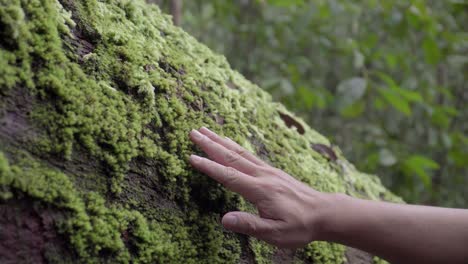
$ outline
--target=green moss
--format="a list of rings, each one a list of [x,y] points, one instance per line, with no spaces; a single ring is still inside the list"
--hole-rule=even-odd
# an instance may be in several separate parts
[[[254,253],[255,261],[256,264],[264,264],[271,263],[271,261],[274,251],[274,247],[262,241],[260,241],[254,238],[249,238],[250,248],[251,248],[253,253]]]
[[[388,264],[388,262],[384,260],[377,257],[373,257],[373,263],[376,264]]]
[[[344,263],[346,259],[345,258],[345,252],[346,248],[342,245],[331,243],[317,241],[311,243],[305,247],[304,251],[304,255],[305,255],[307,259],[313,263],[321,264]]]
[[[14,193],[28,196],[61,209],[65,219],[58,223],[58,231],[69,236],[69,241],[80,257],[90,263],[98,262],[104,251],[108,254],[110,259],[127,264],[130,260],[140,263],[152,263],[157,260],[158,264],[177,260],[180,254],[177,244],[171,241],[171,236],[157,223],[147,221],[141,213],[118,206],[107,207],[101,196],[92,192],[81,195],[76,191],[68,176],[58,171],[46,167],[35,161],[26,154],[18,163],[10,165],[4,155],[0,152],[0,186],[9,188],[0,190],[0,197],[4,200],[12,198]],[[136,248],[134,253],[128,250],[126,243],[131,244]]]
[[[30,121],[38,135],[21,147],[30,153],[25,158],[21,151],[7,151],[0,147],[11,159],[10,165],[4,156],[0,155],[1,199],[14,199],[19,192],[62,210],[66,217],[59,227],[79,256],[90,263],[110,258],[112,262],[142,262],[237,263],[241,255],[241,241],[239,236],[223,231],[218,220],[224,212],[235,209],[253,209],[244,201],[190,168],[186,157],[197,151],[187,136],[190,130],[204,125],[223,135],[229,136],[251,150],[268,158],[270,162],[320,191],[348,193],[355,196],[400,201],[383,187],[376,177],[360,173],[340,155],[339,163],[330,162],[309,147],[312,143],[331,144],[328,140],[310,128],[279,104],[272,102],[271,96],[230,68],[225,58],[213,53],[179,28],[173,26],[170,18],[153,5],[147,5],[141,0],[93,0],[71,1],[43,0],[0,0],[0,95],[2,99],[9,96],[19,87],[25,87],[29,96],[34,97]],[[53,168],[46,159],[61,156],[73,163],[84,162],[79,156],[84,153],[105,169],[76,175]],[[341,263],[342,247],[319,244],[306,249],[310,258],[325,263]],[[268,262],[273,248],[262,243],[252,241],[251,246],[258,263]],[[305,129],[303,134],[285,124],[278,112],[290,115]],[[167,201],[154,200],[147,188],[148,183],[154,184],[160,196],[174,204],[174,208],[164,208]],[[150,163],[152,168],[139,172],[145,180],[128,180],[129,174]],[[93,178],[97,186],[90,186]]]

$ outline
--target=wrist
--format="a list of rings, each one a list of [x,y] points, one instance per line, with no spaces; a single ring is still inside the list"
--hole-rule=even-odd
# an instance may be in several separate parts
[[[326,241],[335,241],[338,239],[340,231],[340,222],[346,219],[345,212],[350,208],[352,204],[353,198],[347,195],[339,193],[322,193],[321,204],[319,210],[317,210],[318,215],[317,226],[317,240]]]

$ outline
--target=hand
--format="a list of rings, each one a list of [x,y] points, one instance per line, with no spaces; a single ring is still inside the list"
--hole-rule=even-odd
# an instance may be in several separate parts
[[[222,223],[225,228],[232,231],[256,237],[269,243],[280,247],[295,248],[300,247],[314,240],[319,240],[321,236],[322,209],[329,203],[327,195],[314,190],[286,173],[269,165],[252,154],[230,139],[221,137],[204,127],[199,130],[191,130],[190,139],[201,148],[211,159],[191,155],[190,160],[192,166],[219,182],[227,188],[238,193],[257,207],[258,215],[242,212],[229,212],[222,218]]]

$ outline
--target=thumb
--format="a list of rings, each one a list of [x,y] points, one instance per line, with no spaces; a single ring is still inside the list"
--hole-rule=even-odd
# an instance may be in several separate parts
[[[272,230],[276,221],[274,220],[261,218],[256,215],[244,212],[229,212],[223,216],[222,221],[222,225],[227,229],[231,231],[248,235],[260,238]]]

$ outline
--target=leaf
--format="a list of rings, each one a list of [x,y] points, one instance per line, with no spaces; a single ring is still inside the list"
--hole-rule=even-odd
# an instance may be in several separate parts
[[[455,108],[446,106],[437,106],[439,107],[434,107],[434,108],[431,114],[431,121],[433,124],[442,128],[448,128],[451,122],[452,122],[452,118],[457,116],[458,112]]]
[[[408,101],[413,102],[423,102],[423,98],[421,94],[419,92],[406,89],[402,88],[388,75],[384,73],[380,72],[376,73],[381,79],[383,81],[387,84],[389,88],[403,97]]]
[[[440,168],[439,164],[433,160],[424,156],[420,155],[413,155],[406,159],[403,164],[403,170],[407,175],[416,174],[427,188],[431,188],[431,178],[427,171],[430,170],[435,170]]]
[[[300,5],[304,4],[304,0],[267,0],[268,3],[275,6],[282,7],[287,7],[295,5]]]
[[[388,75],[382,72],[377,72],[376,75],[390,87],[394,87],[398,86],[392,78]]]
[[[380,88],[382,89],[378,89],[378,91],[385,100],[395,108],[395,109],[408,116],[410,116],[412,112],[409,104],[407,100],[403,98],[397,93],[392,90],[388,89],[384,89]]]
[[[363,101],[358,101],[354,103],[342,109],[341,108],[340,114],[344,117],[351,118],[355,118],[359,116],[364,112],[365,108],[365,102]]]
[[[397,163],[397,159],[391,151],[387,149],[381,149],[379,153],[379,163],[384,166],[387,167],[393,166],[393,165]]]
[[[339,98],[339,104],[341,109],[345,108],[353,104],[364,96],[367,87],[367,83],[366,79],[359,77],[354,77],[343,81],[338,85],[337,90]]]
[[[405,89],[401,88],[391,77],[386,74],[381,72],[376,73],[383,82],[387,84],[388,88],[386,89],[378,89],[378,91],[384,99],[394,107],[394,108],[408,116],[412,114],[410,102],[423,102],[423,98],[421,94],[416,91],[412,91]]]
[[[302,103],[306,106],[305,107],[309,108],[313,107],[314,104],[316,100],[316,94],[307,88],[303,86],[299,86],[297,90],[298,100],[303,102]]]
[[[412,91],[398,87],[392,87],[390,88],[399,94],[407,100],[411,102],[423,102],[423,99],[420,93],[416,91]]]
[[[441,56],[441,53],[436,41],[434,38],[426,38],[423,42],[423,48],[426,62],[433,65],[437,64],[440,60]]]
[[[364,65],[365,61],[365,57],[364,56],[360,51],[356,50],[354,52],[354,57],[353,62],[355,69],[361,69]]]

